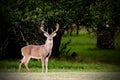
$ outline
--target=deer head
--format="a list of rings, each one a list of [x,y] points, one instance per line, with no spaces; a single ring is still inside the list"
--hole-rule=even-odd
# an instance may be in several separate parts
[[[56,30],[54,31],[50,34],[46,31],[44,29],[44,21],[41,22],[41,27],[40,28],[43,33],[44,31],[44,36],[47,37],[46,43],[47,42],[48,43],[52,43],[53,41],[53,37],[57,36],[56,35],[56,31],[57,32],[59,28],[59,24],[57,22],[56,26]]]

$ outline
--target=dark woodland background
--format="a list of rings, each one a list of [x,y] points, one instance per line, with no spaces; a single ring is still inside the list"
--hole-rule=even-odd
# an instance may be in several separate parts
[[[80,29],[79,25],[85,26],[85,27],[88,31],[92,33],[95,32],[97,36],[97,42],[96,46],[101,49],[114,49],[116,48],[115,43],[115,34],[120,32],[120,0],[114,0],[116,1],[110,0],[72,0],[74,1],[66,0],[0,0],[0,59],[17,58],[21,58],[21,47],[22,47],[28,44],[35,44],[37,45],[44,44],[45,38],[39,28],[40,26],[40,21],[43,20],[45,21],[45,25],[46,29],[48,28],[50,34],[51,32],[51,28],[55,29],[55,24],[58,23],[60,24],[60,28],[58,32],[57,31],[57,35],[54,39],[54,45],[52,55],[52,57],[57,57],[60,55],[59,50],[61,39],[65,30],[66,30],[71,27],[66,25],[72,25],[70,24],[75,23],[77,27],[77,31],[78,30]]]

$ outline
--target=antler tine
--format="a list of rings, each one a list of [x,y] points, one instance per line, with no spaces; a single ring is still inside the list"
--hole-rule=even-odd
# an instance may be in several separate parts
[[[45,32],[43,27],[40,27],[41,31],[46,33],[46,30]]]
[[[57,22],[56,26],[56,30],[52,32],[52,34],[56,33],[59,29],[59,24]]]
[[[58,31],[59,27],[59,24],[57,22],[56,26],[56,30],[54,31]]]
[[[48,34],[48,32],[44,30],[44,21],[45,20],[41,21],[41,26],[40,27],[41,31]]]
[[[41,23],[41,27],[44,27],[44,20],[42,20]]]

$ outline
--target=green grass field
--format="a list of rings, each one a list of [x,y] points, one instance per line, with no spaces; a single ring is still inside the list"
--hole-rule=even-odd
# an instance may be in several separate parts
[[[119,72],[120,70],[120,65],[107,64],[99,63],[85,63],[77,62],[73,61],[73,62],[68,61],[64,61],[56,59],[50,59],[49,62],[49,72]],[[3,60],[5,61],[0,61],[0,72],[17,72],[19,63],[18,64],[18,60],[11,60],[7,61],[9,60]],[[33,72],[41,72],[41,61],[35,60],[32,59],[29,64],[30,71]],[[21,73],[22,72],[27,72],[27,70],[26,70],[24,65],[22,65]]]
[[[120,60],[119,62],[120,56],[120,51],[119,53],[120,45],[120,39],[117,33],[115,44],[116,42],[116,48],[112,50],[105,50],[96,48],[96,36],[93,34],[89,35],[85,30],[81,31],[79,35],[77,36],[73,34],[75,36],[63,36],[62,39],[61,45],[66,43],[67,42],[71,39],[71,42],[67,45],[66,50],[70,49],[69,53],[66,55],[69,57],[63,57],[64,55],[66,53],[60,53],[63,54],[60,58],[50,58],[49,63],[49,71],[52,72],[66,72],[72,71],[72,72],[76,71],[77,72],[86,71],[90,72],[94,71],[101,72],[116,72],[120,71]],[[0,63],[0,71],[15,72],[17,71],[19,63],[19,61],[18,59],[14,59],[12,60],[1,60]],[[29,64],[29,69],[30,67],[31,72],[41,72],[41,61],[35,60],[32,59]],[[73,59],[70,55],[74,52],[77,54],[77,57],[73,57]],[[25,72],[26,70],[23,64],[22,72]]]
[[[118,34],[116,35],[115,44],[116,48],[111,50],[109,49],[98,49],[96,46],[96,35],[94,34],[89,35],[85,30],[82,30],[78,36],[74,35],[76,36],[64,36],[63,35],[61,44],[63,44],[68,41],[71,40],[71,42],[67,45],[67,49],[70,49],[69,53],[67,54],[70,55],[74,52],[77,53],[78,57],[78,59],[76,60],[83,62],[100,62],[107,63],[120,64],[120,60],[119,62],[120,56],[120,51],[119,53],[120,47],[120,38]]]

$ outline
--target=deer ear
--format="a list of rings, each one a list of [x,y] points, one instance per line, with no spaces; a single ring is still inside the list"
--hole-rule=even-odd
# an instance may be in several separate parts
[[[44,33],[44,36],[48,37],[48,34]]]
[[[55,37],[56,35],[56,33],[55,33],[51,36]]]

